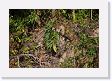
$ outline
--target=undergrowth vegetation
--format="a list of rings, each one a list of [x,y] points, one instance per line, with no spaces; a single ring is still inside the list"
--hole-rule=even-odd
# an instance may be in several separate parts
[[[52,20],[48,22],[45,27],[45,45],[47,49],[47,50],[52,51],[52,49],[55,53],[57,50],[57,44],[59,40],[59,36],[58,32],[57,32],[53,30],[53,25],[54,21]]]
[[[98,68],[99,66],[99,10],[97,9],[73,9],[75,10],[67,9],[19,9],[10,9],[9,12],[9,36],[10,34],[9,41],[9,67],[12,68]]]

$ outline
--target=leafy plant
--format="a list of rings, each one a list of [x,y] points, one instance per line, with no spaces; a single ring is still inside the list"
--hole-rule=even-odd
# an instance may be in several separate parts
[[[88,47],[87,54],[90,56],[92,56],[96,54],[97,52],[96,53],[96,48],[94,47],[95,48],[91,47],[89,49]]]
[[[54,50],[52,51],[57,52],[57,44],[59,39],[59,35],[58,32],[57,32],[53,30],[53,26],[54,20],[52,22],[52,20],[48,22],[45,27],[45,38],[44,36],[45,40],[45,45],[48,50],[50,51]]]
[[[9,19],[9,29],[11,38],[10,42],[14,43],[12,44],[18,47],[12,48],[10,48],[10,55],[16,55],[20,53],[20,52],[24,53],[28,53],[29,52],[29,48],[25,47],[24,47],[23,43],[25,43],[31,41],[31,37],[29,36],[28,35],[29,32],[28,31],[29,28],[34,27],[34,26],[36,23],[38,19],[38,14],[37,16],[36,10],[14,10],[10,10]],[[25,12],[27,11],[28,13]],[[20,14],[18,13],[21,12]]]

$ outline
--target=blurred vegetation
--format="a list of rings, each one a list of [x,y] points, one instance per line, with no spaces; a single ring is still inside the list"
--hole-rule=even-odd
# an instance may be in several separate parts
[[[56,33],[53,29],[53,26],[54,20],[52,20],[48,22],[45,27],[46,31],[45,29],[45,45],[47,49],[48,50],[52,51],[52,49],[55,53],[57,51],[57,47],[56,47],[59,39],[59,35],[57,31]]]
[[[34,51],[39,49],[38,43],[35,43],[33,39],[32,41],[32,33],[36,30],[34,29],[44,28],[45,33],[44,36],[44,46],[46,51],[51,52],[58,53],[59,48],[58,47],[60,35],[59,32],[56,31],[55,25],[58,23],[65,23],[72,22],[74,26],[76,24],[79,30],[75,32],[79,39],[79,42],[73,46],[75,51],[77,47],[78,52],[79,52],[78,56],[76,56],[64,59],[64,62],[59,64],[59,66],[64,68],[83,67],[100,67],[98,66],[98,62],[99,56],[98,58],[99,48],[98,50],[99,42],[99,37],[90,37],[90,34],[92,31],[96,29],[98,27],[99,17],[99,10],[97,9],[73,9],[75,10],[67,9],[53,9],[55,10],[49,9],[44,9],[40,10],[32,9],[10,9],[9,12],[9,35],[10,33],[9,42],[10,42],[9,47],[10,48],[9,53],[10,57],[15,56],[21,54],[27,54],[36,52]],[[80,61],[82,57],[84,57],[85,56],[90,59],[92,58],[92,60],[89,60],[88,63],[79,63],[84,61]],[[16,62],[15,60],[16,64],[9,67],[13,67],[17,66],[17,60]],[[93,63],[95,58],[97,59],[96,63],[97,64]],[[33,66],[28,64],[28,66],[26,64],[26,67],[32,67]],[[74,61],[78,63],[77,66],[75,64],[74,66]],[[10,61],[10,65],[12,64]],[[31,43],[30,44],[30,45],[27,44]],[[32,61],[31,58],[30,60]],[[91,30],[92,30],[91,32],[90,31]]]

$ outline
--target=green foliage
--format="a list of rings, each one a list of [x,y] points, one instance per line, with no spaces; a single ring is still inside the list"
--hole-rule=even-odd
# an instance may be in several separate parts
[[[10,14],[9,19],[9,23],[10,27],[9,25],[10,29],[10,32],[15,32],[20,30],[24,28],[25,27],[32,26],[30,25],[35,25],[37,21],[39,18],[37,15],[35,10],[33,10],[33,11],[29,13],[31,14],[25,17],[20,17],[22,16],[18,17],[20,16],[14,16],[11,14]],[[17,29],[17,30],[16,31],[16,29]]]
[[[97,52],[96,46],[98,46],[99,42],[97,36],[96,38],[88,37],[88,35],[83,33],[81,34],[80,32],[80,42],[78,47],[81,51],[83,48],[87,49],[87,50],[86,54],[92,56],[96,54]]]
[[[96,54],[97,52],[95,47],[91,47],[87,49],[87,54],[90,56],[92,56]]]
[[[45,45],[48,51],[49,50],[50,51],[55,50],[53,51],[57,52],[57,47],[56,47],[59,39],[59,35],[57,31],[56,33],[53,29],[53,26],[54,20],[52,20],[48,22],[45,27]]]
[[[29,52],[29,47],[23,46],[21,49],[23,54],[28,54]]]
[[[89,10],[85,9],[86,10],[80,9],[82,10],[77,10],[76,13],[76,19],[77,21],[81,21],[86,18],[90,15],[89,12],[90,14]]]
[[[31,11],[30,14],[25,17],[21,16],[23,17],[17,15],[19,15],[18,13],[16,16],[12,14],[10,14],[9,19],[9,25],[10,29],[9,27],[10,31],[9,29],[10,33],[16,33],[16,36],[20,37],[18,36],[22,35],[26,36],[27,34],[26,33],[28,32],[25,31],[26,27],[28,27],[32,25],[33,28],[39,18],[36,14],[36,11],[34,10],[28,10]],[[19,40],[19,38],[16,39]],[[12,11],[14,11],[13,9]],[[25,12],[24,11],[24,13],[25,13]]]
[[[13,50],[15,49],[9,51],[11,57],[12,56],[17,54],[17,50]]]
[[[88,38],[88,40],[87,47],[88,47],[87,51],[87,55],[92,56],[96,55],[97,53],[97,47],[99,43],[99,38],[97,37],[95,38]]]
[[[79,10],[75,10],[74,14],[73,14],[73,17],[74,19],[73,19],[74,22],[79,23],[81,27],[85,28],[84,27],[89,27],[87,26],[89,24],[89,21],[85,22],[87,18],[90,19],[90,10],[87,10],[87,9],[86,10],[84,9],[84,10],[81,9],[81,10],[80,9]],[[75,17],[75,18],[74,17]],[[88,22],[88,23],[87,23]]]
[[[36,25],[36,23],[39,18],[36,13],[36,10],[17,10],[18,11],[14,10],[10,10],[9,19],[9,27],[10,35],[14,37],[11,37],[11,38],[10,42],[14,43],[17,47],[13,49],[14,48],[10,48],[10,55],[17,55],[15,54],[19,53],[20,50],[23,50],[20,52],[24,53],[28,53],[29,52],[29,48],[27,47],[22,46],[21,44],[26,42],[30,42],[31,41],[31,37],[29,36],[28,35],[29,31],[28,33],[28,29],[32,29],[30,28],[35,26],[33,25]],[[20,49],[18,50],[13,50],[15,49]],[[20,14],[18,13],[21,12]],[[25,12],[27,11],[27,13]],[[17,45],[18,43],[18,47]]]

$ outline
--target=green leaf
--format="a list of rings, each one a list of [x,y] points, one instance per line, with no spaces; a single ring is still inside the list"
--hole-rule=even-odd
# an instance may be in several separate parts
[[[21,41],[18,37],[18,42],[22,42]]]
[[[56,44],[53,43],[53,50],[56,52],[57,51]]]

